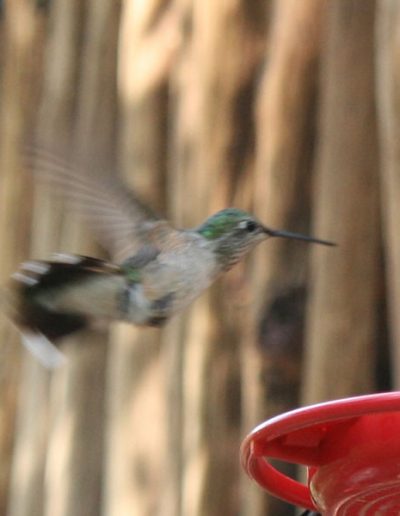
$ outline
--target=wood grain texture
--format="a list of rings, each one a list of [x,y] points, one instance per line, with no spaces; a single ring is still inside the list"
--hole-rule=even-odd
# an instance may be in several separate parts
[[[303,1],[285,0],[275,2],[271,15],[265,57],[265,69],[260,81],[255,107],[256,133],[254,192],[254,211],[265,224],[273,228],[284,228],[310,234],[310,192],[312,180],[312,150],[315,137],[315,121],[317,77],[326,4],[318,0]],[[251,301],[246,308],[248,314],[247,333],[242,346],[243,402],[243,428],[248,429],[259,421],[295,407],[299,400],[298,392],[301,381],[301,362],[305,313],[304,307],[307,294],[307,262],[311,247],[287,240],[271,240],[257,250],[251,261]],[[260,490],[250,488],[245,483],[247,489],[243,510],[244,514],[290,514],[290,508],[281,501],[266,498]],[[293,475],[293,468],[287,467],[286,474]]]
[[[68,368],[49,374],[19,347],[16,331],[6,322],[0,321],[0,512],[12,516],[293,516],[294,509],[270,498],[242,473],[238,458],[241,438],[264,419],[298,405],[399,385],[398,319],[400,258],[398,236],[398,35],[399,8],[395,0],[74,0],[4,0],[0,14],[0,279],[3,283],[21,260],[47,258],[52,251],[75,252],[101,257],[102,252],[77,214],[44,186],[34,184],[21,159],[21,140],[36,141],[106,161],[153,209],[180,227],[195,227],[214,211],[230,206],[250,210],[266,225],[337,241],[336,249],[272,238],[161,331],[114,324],[109,334],[96,330],[65,341]]]
[[[315,232],[327,235],[339,244],[334,252],[314,248],[310,281],[312,286],[308,309],[306,361],[304,370],[303,399],[306,403],[368,392],[374,387],[374,348],[376,344],[376,304],[379,239],[378,156],[374,91],[374,1],[361,2],[356,1],[337,1],[330,7],[321,75],[321,109],[319,119],[320,143],[316,157],[316,175],[313,195]]]
[[[390,322],[391,351],[394,385],[397,389],[400,384],[400,353],[398,344],[400,339],[400,324],[397,316],[400,300],[399,278],[400,268],[400,244],[398,235],[399,205],[400,194],[399,171],[400,148],[397,136],[399,129],[399,66],[397,57],[399,50],[399,32],[398,25],[400,18],[400,6],[394,1],[378,1],[376,11],[376,82],[381,168],[380,180],[383,224],[383,233],[386,262],[386,280],[388,296],[388,310]]]
[[[104,489],[104,513],[108,516],[127,516],[133,514],[148,516],[161,513],[164,508],[163,485],[168,483],[173,473],[166,468],[167,440],[166,434],[165,365],[160,350],[160,330],[140,330],[123,324],[112,330],[107,378],[108,382],[107,403],[105,470]],[[165,180],[167,164],[167,117],[168,101],[167,80],[179,36],[179,24],[173,9],[173,2],[162,0],[153,0],[146,2],[135,0],[122,2],[118,50],[119,61],[118,74],[118,99],[120,114],[118,121],[118,161],[125,180],[158,213],[165,216]]]
[[[36,109],[37,97],[41,82],[40,67],[43,50],[43,27],[41,17],[37,15],[31,2],[23,0],[4,2],[1,24],[2,40],[2,67],[0,79],[1,103],[0,126],[0,223],[1,257],[0,282],[4,283],[10,274],[26,254],[30,243],[30,215],[32,208],[31,182],[24,179],[23,168],[19,146],[26,133],[31,131]],[[12,498],[11,492],[14,475],[14,460],[12,453],[16,428],[15,423],[19,383],[21,379],[20,361],[21,351],[18,334],[2,316],[0,322],[0,352],[1,356],[0,379],[0,513],[5,514],[7,504]],[[32,57],[31,48],[36,48],[36,55]],[[18,480],[23,484],[23,477]],[[22,473],[26,474],[26,467]]]

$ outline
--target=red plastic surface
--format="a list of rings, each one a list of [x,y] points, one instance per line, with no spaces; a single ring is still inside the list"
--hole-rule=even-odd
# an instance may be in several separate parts
[[[400,391],[345,399],[316,405],[296,410],[274,418],[257,427],[243,442],[241,452],[242,464],[247,473],[263,487],[276,496],[296,505],[317,510],[327,515],[359,515],[361,510],[366,515],[384,514],[389,516],[400,514]],[[276,458],[289,462],[309,466],[309,487],[280,473],[266,461],[270,458]]]

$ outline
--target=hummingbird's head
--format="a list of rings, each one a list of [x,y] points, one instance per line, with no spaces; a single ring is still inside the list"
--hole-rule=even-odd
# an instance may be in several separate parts
[[[228,269],[237,262],[260,242],[271,237],[278,237],[301,240],[309,242],[332,246],[335,243],[317,239],[300,234],[277,230],[273,230],[263,225],[252,215],[242,210],[234,208],[227,208],[216,213],[207,219],[196,231],[210,242],[224,269]]]

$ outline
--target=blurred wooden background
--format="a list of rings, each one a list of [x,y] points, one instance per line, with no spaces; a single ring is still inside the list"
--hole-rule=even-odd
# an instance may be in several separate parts
[[[161,332],[114,325],[109,334],[87,333],[64,343],[69,365],[54,373],[47,372],[21,348],[16,330],[2,317],[0,324],[0,516],[288,516],[295,510],[268,497],[240,471],[238,446],[248,431],[269,416],[311,402],[399,387],[400,375],[400,243],[400,2],[393,0],[25,0],[4,0],[1,4],[0,37],[0,279],[4,283],[21,261],[59,251],[105,256],[62,202],[36,186],[23,166],[19,142],[29,134],[61,141],[69,138],[82,150],[94,140],[111,155],[120,173],[156,208],[180,226],[195,226],[217,209],[232,205],[251,210],[269,226],[308,233],[339,242],[336,250],[286,241],[267,242]]]

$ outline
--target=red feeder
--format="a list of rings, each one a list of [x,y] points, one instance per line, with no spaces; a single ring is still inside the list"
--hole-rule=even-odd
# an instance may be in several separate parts
[[[316,405],[292,411],[269,420],[254,429],[243,442],[241,450],[242,464],[248,475],[272,494],[292,504],[317,511],[326,516],[374,516],[379,515],[400,516],[400,392],[394,392],[350,398]],[[267,462],[268,457],[308,466],[308,486],[289,478],[278,471]]]

